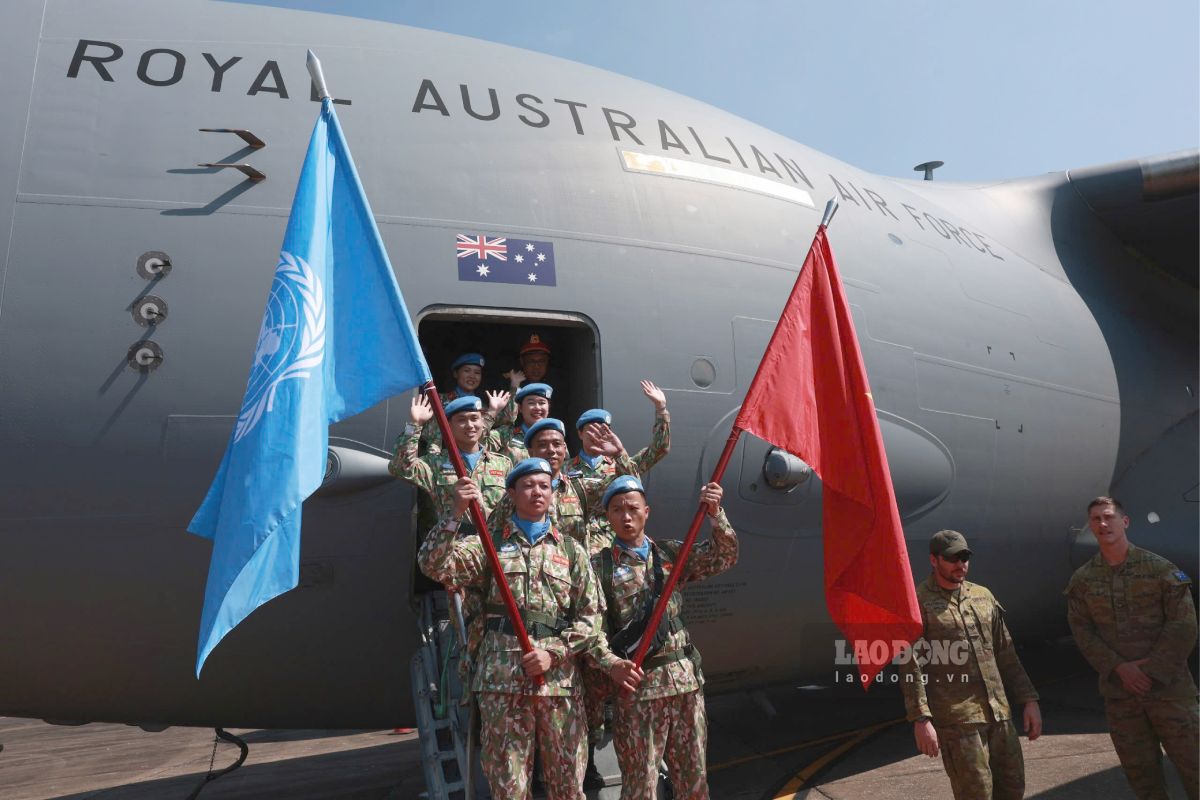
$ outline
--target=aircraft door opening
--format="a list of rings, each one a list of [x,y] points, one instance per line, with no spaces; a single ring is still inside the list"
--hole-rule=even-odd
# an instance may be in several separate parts
[[[552,386],[551,416],[562,420],[567,428],[567,442],[571,453],[578,452],[579,440],[573,424],[583,411],[601,405],[599,339],[595,324],[584,316],[565,313],[456,306],[431,306],[420,313],[417,324],[418,337],[439,390],[444,393],[456,387],[449,365],[463,353],[479,353],[484,359],[483,381],[478,391],[486,406],[486,391],[512,391],[507,372],[521,369],[520,358],[522,347],[529,349],[532,339],[549,349],[549,359],[542,382]],[[426,532],[423,523],[431,518],[424,497],[418,497],[412,518],[414,556]],[[414,566],[414,596],[439,587],[420,573]],[[408,408],[406,399],[396,410],[407,416]]]

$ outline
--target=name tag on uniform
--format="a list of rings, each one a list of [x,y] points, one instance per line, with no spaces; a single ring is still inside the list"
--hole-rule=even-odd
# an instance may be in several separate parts
[[[494,469],[489,469],[488,474],[493,477],[502,478],[506,477],[506,473],[502,470]]]
[[[559,564],[565,566],[569,566],[570,562],[565,556],[559,554],[555,554],[550,558],[554,563]]]
[[[578,502],[578,498],[573,495],[564,495],[560,498],[560,502],[566,505],[577,505],[579,501]]]

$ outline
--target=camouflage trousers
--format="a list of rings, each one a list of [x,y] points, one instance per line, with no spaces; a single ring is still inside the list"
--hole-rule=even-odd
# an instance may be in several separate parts
[[[600,744],[603,738],[605,722],[605,705],[613,696],[615,688],[607,673],[581,662],[577,665],[582,679],[587,727],[587,740],[590,745]]]
[[[1197,800],[1198,766],[1198,708],[1194,698],[1131,698],[1106,698],[1106,714],[1114,747],[1130,785],[1139,800],[1164,800],[1168,797],[1161,755],[1164,749],[1179,772],[1189,799]]]
[[[619,697],[615,701],[614,736],[613,741],[622,775],[621,800],[655,800],[660,762],[665,759],[675,800],[707,800],[709,796],[706,775],[707,720],[703,694],[698,690],[683,694],[648,700],[633,700]]]
[[[584,800],[582,784],[586,761],[585,723],[580,712],[578,698],[559,696],[534,696],[484,691],[478,694],[481,728],[481,763],[493,797],[508,800],[527,800],[531,797],[530,780],[533,767],[535,742],[541,758],[545,791],[547,800]]]
[[[1016,728],[1011,719],[992,723],[960,724],[941,727],[935,725],[944,768],[948,775],[955,800],[1020,800],[1024,795],[1025,782],[1023,758]]]

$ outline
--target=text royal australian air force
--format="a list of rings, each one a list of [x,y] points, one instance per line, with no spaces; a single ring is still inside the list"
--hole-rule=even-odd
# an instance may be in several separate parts
[[[626,170],[688,178],[757,192],[815,207],[812,197],[836,195],[844,208],[867,214],[877,214],[916,231],[996,259],[1004,260],[990,238],[958,221],[951,222],[933,210],[886,197],[881,188],[865,185],[864,176],[816,174],[799,158],[781,148],[705,127],[700,121],[632,113],[610,98],[565,97],[528,87],[528,91],[501,91],[485,82],[453,82],[413,76],[407,109],[416,117],[453,117],[485,125],[509,118],[531,131],[554,130],[616,143]],[[235,93],[261,98],[266,102],[318,100],[302,61],[251,57],[211,49],[189,52],[171,47],[93,39],[78,39],[66,72],[66,78],[109,82],[132,80],[158,90],[180,86],[189,72],[201,73],[205,87],[212,93]],[[352,91],[339,87],[337,103],[351,104]],[[197,79],[190,75],[186,85],[197,86]]]

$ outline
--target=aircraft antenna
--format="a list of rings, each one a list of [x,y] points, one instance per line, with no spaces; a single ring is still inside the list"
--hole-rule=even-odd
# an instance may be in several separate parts
[[[932,160],[916,165],[913,169],[918,172],[924,172],[924,180],[929,181],[933,181],[933,171],[938,168],[944,165],[944,162],[939,160]]]
[[[328,91],[320,62],[320,61],[310,48],[307,52],[306,64],[314,86],[320,99],[324,100],[331,97]]]

